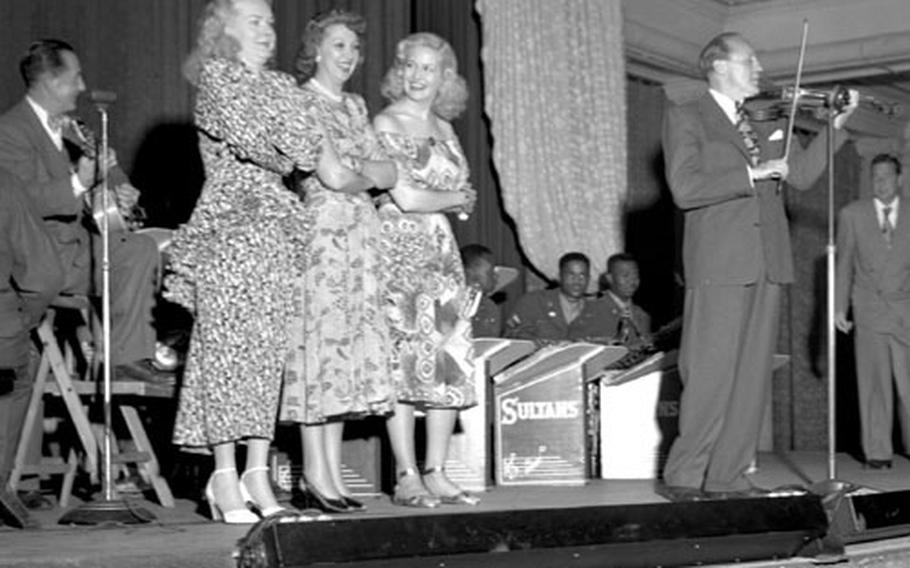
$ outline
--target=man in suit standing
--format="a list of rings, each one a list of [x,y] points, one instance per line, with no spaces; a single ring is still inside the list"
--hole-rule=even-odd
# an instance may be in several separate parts
[[[767,493],[752,486],[745,473],[756,451],[777,337],[780,287],[793,281],[792,258],[783,201],[777,180],[784,179],[798,189],[807,189],[822,172],[826,163],[826,133],[819,134],[804,153],[795,143],[788,159],[781,159],[784,135],[759,136],[740,104],[757,93],[762,68],[753,48],[740,34],[724,33],[711,40],[701,52],[699,66],[707,81],[708,91],[693,101],[670,107],[665,115],[663,141],[667,178],[676,204],[684,213],[683,259],[686,285],[679,369],[684,387],[680,403],[680,432],[671,449],[658,492],[671,500],[748,497]],[[837,148],[846,138],[840,129],[855,106],[856,93],[851,93],[851,104],[835,120]]]
[[[99,185],[98,164],[91,156],[82,155],[72,164],[67,150],[72,137],[77,137],[66,114],[75,110],[77,98],[85,89],[79,60],[72,46],[60,40],[41,40],[32,44],[20,61],[20,71],[27,89],[26,96],[0,117],[0,167],[7,169],[21,180],[24,190],[51,236],[66,273],[65,293],[88,294],[93,273],[96,291],[101,289],[101,238],[93,238],[83,222],[83,209],[86,193]],[[154,299],[154,280],[157,272],[158,252],[154,240],[142,235],[123,233],[110,235],[112,340],[111,355],[116,377],[166,383],[173,379],[159,375],[152,364],[155,351],[155,332],[152,326],[152,310]],[[125,184],[117,188],[117,199],[123,202],[136,202],[135,189]],[[112,153],[99,164],[110,169],[116,167],[116,157]]]
[[[892,155],[880,154],[871,161],[873,198],[860,199],[844,207],[840,213],[837,237],[837,273],[835,323],[840,331],[847,333],[855,326],[855,354],[863,448],[867,467],[871,469],[891,468],[892,462],[893,388],[898,394],[899,414],[905,449],[910,447],[910,204],[900,198],[901,162]],[[848,309],[852,306],[853,322],[848,319]]]
[[[0,168],[0,521],[8,525],[24,528],[33,524],[25,508],[14,493],[8,490],[6,484],[12,469],[18,440],[24,423],[32,386],[32,379],[29,361],[29,333],[38,323],[50,302],[65,284],[63,270],[50,238],[32,210],[15,177]]]

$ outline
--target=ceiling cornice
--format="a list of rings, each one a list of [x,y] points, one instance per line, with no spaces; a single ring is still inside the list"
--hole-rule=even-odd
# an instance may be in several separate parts
[[[629,74],[665,84],[672,89],[698,76],[696,61],[703,45],[710,38],[723,31],[741,31],[757,49],[764,68],[764,79],[777,84],[792,82],[798,58],[800,33],[803,18],[809,19],[811,26],[804,69],[804,85],[849,83],[864,77],[893,76],[910,71],[910,33],[906,30],[910,17],[910,0],[766,0],[732,5],[714,0],[623,0],[624,42]],[[903,136],[909,117],[883,117],[868,109],[851,120],[861,131],[886,136]],[[899,103],[910,110],[910,96],[903,87],[899,89],[874,88],[876,98],[881,92],[885,101]],[[887,99],[893,95],[904,96],[903,100]]]

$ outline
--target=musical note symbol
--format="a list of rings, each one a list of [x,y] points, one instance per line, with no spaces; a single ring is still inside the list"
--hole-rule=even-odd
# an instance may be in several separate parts
[[[541,465],[543,461],[543,457],[547,450],[547,445],[540,445],[538,448],[538,452],[537,456],[533,457],[526,458],[524,469],[524,474],[529,475]]]

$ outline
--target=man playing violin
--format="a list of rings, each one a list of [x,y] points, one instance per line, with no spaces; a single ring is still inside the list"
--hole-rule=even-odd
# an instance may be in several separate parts
[[[780,288],[794,279],[788,226],[778,179],[798,189],[808,189],[825,169],[827,132],[819,134],[804,152],[795,144],[788,158],[782,157],[785,136],[779,131],[768,137],[759,136],[740,107],[743,100],[757,93],[762,67],[752,46],[739,34],[724,33],[711,40],[701,52],[699,64],[709,90],[695,100],[669,107],[664,117],[663,144],[667,178],[675,202],[685,218],[683,257],[686,286],[679,367],[684,386],[680,409],[680,432],[671,449],[658,492],[671,500],[765,496],[768,492],[752,486],[745,473],[754,457],[772,371],[773,351],[777,341]],[[835,149],[847,140],[841,126],[856,107],[857,93],[835,121]]]
[[[78,158],[71,162],[68,146],[81,135],[72,131],[72,121],[67,114],[75,110],[78,97],[85,89],[79,60],[72,46],[63,41],[50,39],[34,42],[20,60],[20,71],[27,89],[25,97],[0,117],[0,167],[8,170],[20,179],[33,206],[43,220],[66,272],[64,293],[85,294],[101,290],[101,239],[92,235],[84,221],[85,197],[98,188],[101,168],[109,172],[116,168],[116,155],[112,151],[96,160],[94,155],[77,152]],[[158,258],[156,242],[143,234],[119,233],[110,238],[111,292],[110,297],[112,329],[111,358],[116,378],[168,383],[173,381],[173,377],[160,375],[151,363],[155,352],[155,329],[151,326]],[[127,205],[135,204],[139,193],[125,182],[115,189],[117,201]]]

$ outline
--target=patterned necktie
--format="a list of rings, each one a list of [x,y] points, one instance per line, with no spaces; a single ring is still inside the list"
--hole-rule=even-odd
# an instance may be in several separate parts
[[[66,119],[65,115],[57,115],[53,116],[49,116],[47,120],[48,125],[51,130],[55,133],[59,134],[62,132]]]
[[[737,116],[736,128],[742,136],[744,144],[748,152],[750,160],[750,166],[756,167],[759,161],[760,148],[757,135],[749,122],[748,113],[741,104],[737,104],[736,109],[736,118]]]
[[[893,230],[894,228],[891,222],[890,215],[892,209],[889,205],[889,207],[884,207],[882,211],[883,215],[883,219],[881,224],[881,228],[882,234],[887,244],[890,246],[891,244]]]

